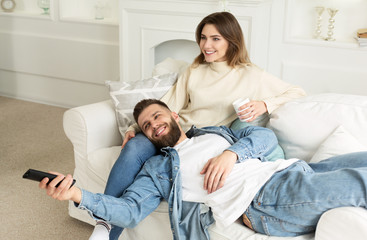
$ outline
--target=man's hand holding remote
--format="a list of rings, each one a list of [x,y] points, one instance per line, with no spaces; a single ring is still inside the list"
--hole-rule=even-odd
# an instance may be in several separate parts
[[[82,194],[80,189],[74,186],[70,188],[73,182],[73,178],[69,173],[66,177],[62,174],[55,172],[51,172],[56,175],[58,176],[48,184],[49,180],[48,178],[44,178],[39,184],[40,189],[46,189],[46,193],[53,198],[62,201],[67,200],[71,200],[78,204],[79,204],[81,200]],[[55,187],[59,182],[61,182],[59,186]]]

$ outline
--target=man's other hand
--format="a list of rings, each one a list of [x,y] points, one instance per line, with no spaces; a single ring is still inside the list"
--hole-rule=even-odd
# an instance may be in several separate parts
[[[227,177],[232,170],[234,165],[237,160],[237,154],[227,150],[221,154],[216,157],[209,159],[203,168],[200,174],[205,174],[204,181],[204,189],[208,191],[208,195],[209,194],[223,187]]]

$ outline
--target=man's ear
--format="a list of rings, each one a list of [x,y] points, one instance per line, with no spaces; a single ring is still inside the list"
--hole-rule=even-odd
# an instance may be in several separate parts
[[[180,118],[178,114],[175,112],[171,112],[172,117],[174,118],[177,123],[178,123]]]

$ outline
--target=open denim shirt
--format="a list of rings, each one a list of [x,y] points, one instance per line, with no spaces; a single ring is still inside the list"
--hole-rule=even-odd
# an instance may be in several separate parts
[[[172,233],[174,240],[181,240],[185,239],[196,240],[210,239],[208,228],[214,221],[211,211],[201,211],[201,204],[193,202],[187,202],[182,200],[181,189],[180,164],[178,153],[174,148],[168,147],[161,149],[161,154],[150,158],[144,165],[131,186],[127,189],[121,197],[117,198],[102,194],[94,194],[82,189],[82,199],[78,208],[87,210],[91,216],[97,219],[101,218],[114,225],[126,228],[133,228],[148,215],[156,209],[162,200],[167,200],[169,207],[169,215]],[[275,135],[271,130],[260,127],[249,127],[239,130],[233,130],[223,126],[219,127],[208,127],[200,129],[193,127],[185,134],[189,137],[198,136],[203,134],[212,133],[217,134],[223,137],[232,145],[227,149],[237,154],[239,163],[254,158],[256,158],[266,162],[265,157],[273,151],[277,145],[277,139]]]

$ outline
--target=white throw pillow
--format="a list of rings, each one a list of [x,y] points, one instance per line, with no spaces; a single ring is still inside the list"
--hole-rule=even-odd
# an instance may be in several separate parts
[[[312,95],[307,97],[295,99],[281,106],[271,113],[270,120],[267,127],[274,131],[278,139],[279,145],[283,148],[286,159],[293,158],[298,158],[309,162],[320,146],[337,127],[342,125],[362,144],[367,146],[367,96],[350,95],[331,93]]]
[[[172,58],[167,58],[153,67],[152,76],[156,76],[166,74],[172,72],[177,72],[179,76],[180,75],[185,71],[190,64],[186,62],[181,60],[177,60]]]
[[[138,81],[132,82],[120,82],[106,81],[106,85],[108,86],[110,95],[113,102],[115,106],[116,116],[120,134],[124,138],[127,128],[135,122],[133,116],[133,110],[135,106],[140,100],[148,98],[158,99],[162,98],[165,93],[169,90],[176,81],[178,74],[176,73],[170,73],[162,75],[156,76]]]
[[[355,152],[363,151],[367,151],[367,147],[362,145],[357,139],[353,136],[342,126],[337,127],[333,133],[322,143],[310,161],[310,163],[314,163],[329,158],[333,156],[350,153]]]

